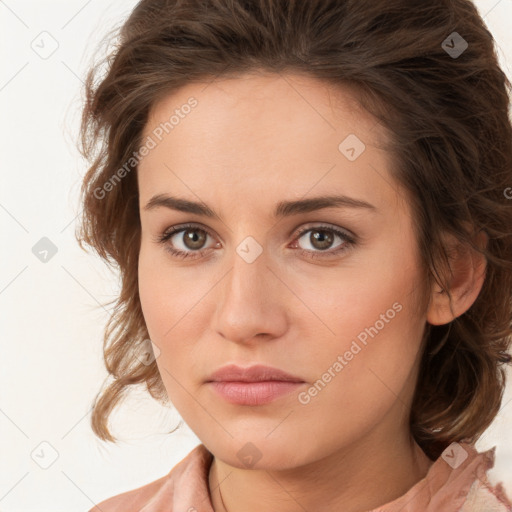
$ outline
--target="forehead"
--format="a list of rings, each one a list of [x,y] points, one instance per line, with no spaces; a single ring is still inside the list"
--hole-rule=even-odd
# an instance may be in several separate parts
[[[316,195],[332,192],[349,195],[372,197],[375,203],[389,201],[393,190],[384,191],[383,182],[396,187],[389,175],[390,155],[380,147],[387,135],[380,124],[359,106],[350,88],[335,87],[305,75],[260,73],[190,84],[167,95],[152,107],[143,134],[143,141],[151,138],[156,144],[139,163],[138,181],[141,198],[159,193],[179,190],[180,195],[192,198],[194,191],[209,196],[215,189],[218,195],[229,188],[242,201],[242,197],[277,198],[285,193],[290,197],[302,197],[310,191]]]
[[[265,72],[253,72],[234,78],[214,78],[200,82],[192,82],[181,88],[168,94],[152,106],[143,135],[149,135],[154,127],[167,122],[176,113],[171,130],[175,131],[182,122],[189,117],[187,124],[195,124],[195,132],[200,136],[200,124],[208,121],[208,126],[201,126],[205,132],[216,130],[231,130],[234,126],[246,128],[243,133],[255,134],[255,128],[266,128],[266,132],[276,133],[285,125],[302,125],[302,132],[316,132],[322,124],[324,130],[337,131],[341,128],[352,128],[361,132],[373,132],[377,124],[375,119],[360,107],[354,95],[354,89],[347,85],[335,86],[303,74],[277,74]],[[373,140],[385,135],[381,126],[372,135]],[[193,108],[187,107],[193,98],[196,104]],[[194,123],[194,118],[199,118],[199,123]],[[338,123],[342,118],[344,122],[342,126]]]

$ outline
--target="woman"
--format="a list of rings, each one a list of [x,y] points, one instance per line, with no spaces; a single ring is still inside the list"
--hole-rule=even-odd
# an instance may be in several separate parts
[[[347,512],[512,510],[503,487],[490,485],[486,473],[493,465],[494,450],[479,454],[473,445],[499,412],[504,385],[504,363],[510,363],[512,267],[512,203],[506,192],[512,181],[512,128],[508,115],[510,84],[498,65],[492,38],[472,3],[465,0],[424,2],[351,0],[296,2],[281,0],[142,0],[122,28],[120,42],[113,53],[89,72],[82,126],[82,152],[92,163],[82,185],[84,216],[78,239],[121,270],[122,287],[115,314],[105,332],[105,360],[113,381],[96,401],[91,424],[99,438],[115,442],[107,427],[107,418],[130,385],[144,383],[153,397],[173,405],[202,442],[163,478],[99,503],[94,511],[286,512],[340,510]],[[99,68],[107,62],[107,74],[98,81]]]

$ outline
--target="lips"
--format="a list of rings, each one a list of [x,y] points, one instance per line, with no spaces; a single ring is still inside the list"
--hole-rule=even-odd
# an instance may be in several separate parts
[[[214,372],[206,382],[215,393],[231,404],[242,406],[259,406],[271,403],[279,398],[289,395],[305,383],[302,379],[277,368],[261,365],[256,365],[246,368],[231,364],[225,366]]]
[[[263,365],[256,365],[245,368],[232,364],[223,367],[214,372],[207,380],[207,382],[260,382],[269,381],[292,382],[300,383],[305,381],[299,377],[290,374],[277,368]]]

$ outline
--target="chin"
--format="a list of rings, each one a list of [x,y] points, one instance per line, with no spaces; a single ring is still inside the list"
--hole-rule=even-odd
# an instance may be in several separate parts
[[[284,445],[282,439],[276,438],[272,441],[264,435],[260,437],[254,436],[248,436],[231,439],[225,443],[219,443],[218,439],[211,443],[203,443],[214,456],[230,466],[242,469],[273,470],[281,470],[292,469],[307,463],[307,458],[308,454],[301,449],[297,450],[297,443],[290,441]]]

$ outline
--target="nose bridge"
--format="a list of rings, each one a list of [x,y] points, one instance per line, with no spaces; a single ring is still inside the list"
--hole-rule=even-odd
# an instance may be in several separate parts
[[[231,234],[232,246],[232,252],[229,256],[230,262],[232,266],[228,280],[228,293],[245,301],[244,296],[250,289],[255,295],[267,281],[269,269],[267,267],[270,262],[268,256],[268,244],[265,242],[267,233],[263,227],[257,230],[251,220],[252,215],[247,212],[244,213],[236,211],[238,220]]]
[[[261,333],[276,335],[278,330],[284,326],[283,319],[280,320],[280,311],[276,303],[276,292],[277,280],[268,266],[270,262],[264,249],[255,239],[244,239],[233,251],[231,268],[223,282],[215,316],[217,324],[213,327],[226,338],[241,341],[250,339]]]
[[[265,302],[261,300],[260,294],[267,294],[265,288],[268,284],[268,274],[270,271],[267,266],[269,262],[265,251],[261,245],[252,237],[248,237],[248,239],[244,239],[235,249],[232,260],[232,267],[228,277],[225,292],[225,300],[232,301],[236,304],[250,303],[251,307],[263,306]]]

